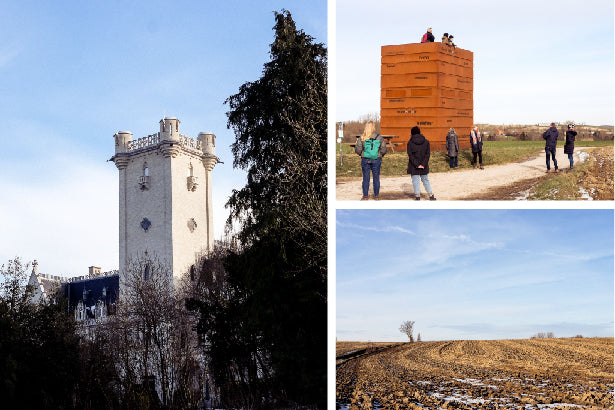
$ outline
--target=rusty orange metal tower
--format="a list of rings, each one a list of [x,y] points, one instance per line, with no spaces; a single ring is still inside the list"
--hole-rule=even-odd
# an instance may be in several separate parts
[[[473,122],[473,52],[435,42],[411,44],[381,46],[381,135],[395,135],[391,142],[404,144],[409,140],[411,128],[418,124],[422,134],[430,141],[432,150],[445,150],[446,135],[452,126],[458,135],[460,148],[470,147],[469,135]]]

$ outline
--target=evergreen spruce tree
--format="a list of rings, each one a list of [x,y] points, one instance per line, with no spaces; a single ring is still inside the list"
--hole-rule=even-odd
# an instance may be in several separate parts
[[[228,126],[234,130],[236,140],[232,146],[234,166],[247,171],[247,185],[234,191],[227,204],[231,211],[228,224],[238,226],[238,248],[230,249],[223,258],[224,276],[228,286],[222,298],[196,297],[188,303],[189,308],[200,311],[199,331],[208,344],[212,370],[222,391],[228,397],[249,397],[252,406],[266,408],[305,405],[326,408],[326,356],[327,310],[326,306],[327,218],[326,141],[327,119],[326,48],[296,27],[290,13],[285,10],[275,14],[275,38],[270,51],[271,60],[264,65],[261,79],[241,85],[238,93],[228,98]],[[200,278],[212,274],[201,268]],[[271,398],[276,404],[263,402],[262,397]],[[202,268],[212,265],[204,262]]]

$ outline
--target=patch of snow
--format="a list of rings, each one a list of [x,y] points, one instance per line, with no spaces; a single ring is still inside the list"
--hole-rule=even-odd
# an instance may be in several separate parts
[[[464,404],[476,404],[480,403],[481,404],[488,403],[489,401],[485,399],[481,398],[473,398],[472,396],[456,393],[451,396],[446,396],[440,393],[428,393],[432,396],[447,401],[456,401],[460,402]]]
[[[582,408],[583,406],[575,404],[567,403],[556,403],[552,404],[540,404],[530,405],[530,408],[533,408],[533,406],[537,406],[539,409],[556,408],[561,406],[570,407],[580,407]]]
[[[526,200],[528,199],[530,194],[531,188],[527,190],[519,193],[519,195],[513,200],[517,201]]]
[[[592,201],[593,199],[590,194],[590,193],[587,192],[583,187],[579,187],[579,191],[581,194],[581,199],[586,199],[584,200]]]
[[[494,389],[498,389],[498,387],[493,385],[487,385],[482,382],[482,381],[475,379],[468,378],[464,379],[453,379],[459,382],[466,383],[468,383],[474,386],[483,386],[488,387]]]
[[[579,158],[579,162],[582,163],[586,161],[589,157],[590,156],[589,153],[582,151],[577,151],[577,154]]]

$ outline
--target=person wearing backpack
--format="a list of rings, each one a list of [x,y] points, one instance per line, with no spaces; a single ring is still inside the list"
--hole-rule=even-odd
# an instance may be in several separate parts
[[[379,176],[383,156],[386,154],[387,148],[384,138],[379,134],[375,132],[375,125],[373,121],[369,121],[366,125],[362,136],[357,138],[355,146],[355,152],[361,156],[361,165],[363,178],[362,185],[363,196],[360,200],[368,200],[369,187],[370,181],[370,171],[373,176],[373,185],[374,199],[379,201],[380,181]]]
[[[564,149],[564,153],[568,155],[569,160],[570,164],[570,169],[573,169],[573,165],[574,163],[573,159],[574,149],[574,144],[577,133],[574,128],[575,128],[575,124],[569,124],[566,132]]]
[[[407,144],[407,152],[409,159],[407,170],[407,173],[411,175],[412,183],[415,196],[415,200],[420,200],[420,183],[422,183],[429,196],[430,200],[436,200],[431,188],[428,177],[429,169],[430,147],[430,143],[420,132],[420,128],[416,126],[411,129],[411,137]]]
[[[432,33],[432,29],[431,27],[427,29],[427,31],[423,36],[421,40],[421,43],[435,42],[435,38]]]

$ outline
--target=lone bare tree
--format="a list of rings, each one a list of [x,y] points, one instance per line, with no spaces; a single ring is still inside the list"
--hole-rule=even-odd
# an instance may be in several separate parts
[[[403,321],[399,329],[399,331],[407,335],[411,343],[415,341],[414,340],[412,333],[413,331],[414,321]]]

